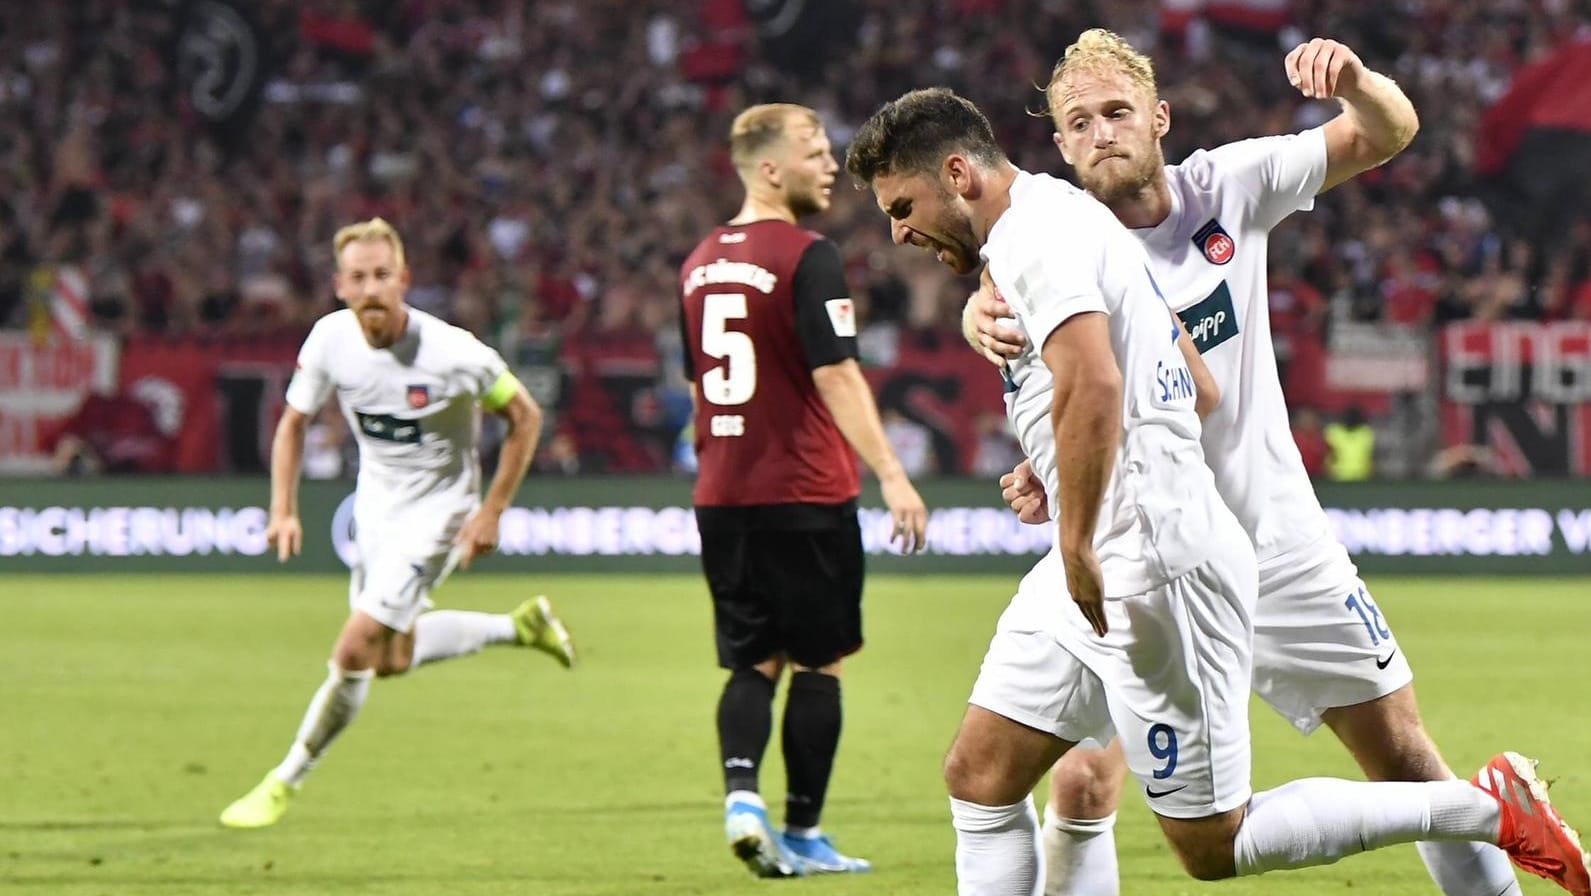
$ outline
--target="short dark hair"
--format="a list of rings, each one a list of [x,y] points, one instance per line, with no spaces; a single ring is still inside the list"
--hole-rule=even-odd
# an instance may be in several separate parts
[[[861,184],[869,184],[880,174],[908,175],[936,171],[945,155],[960,153],[987,167],[1006,161],[996,142],[988,119],[972,102],[943,87],[911,91],[884,105],[859,128],[850,142],[846,158],[846,168]]]

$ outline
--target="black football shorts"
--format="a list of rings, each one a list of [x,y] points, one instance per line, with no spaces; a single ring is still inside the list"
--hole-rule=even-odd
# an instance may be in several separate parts
[[[714,606],[715,630],[719,665],[727,669],[747,668],[781,653],[800,666],[822,667],[862,648],[861,600],[865,562],[854,500],[837,505],[779,505],[748,507],[696,507],[702,546],[702,564]]]

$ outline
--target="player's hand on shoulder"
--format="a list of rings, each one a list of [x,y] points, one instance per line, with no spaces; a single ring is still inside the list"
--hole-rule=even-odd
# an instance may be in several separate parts
[[[1024,458],[1010,473],[1002,475],[999,481],[1002,491],[1002,498],[1018,516],[1020,521],[1026,524],[1043,524],[1051,520],[1047,504],[1047,496],[1042,484],[1033,474],[1030,462]]]
[[[498,542],[499,522],[499,514],[483,507],[471,514],[455,537],[455,543],[458,547],[458,566],[466,571],[475,557],[487,555],[496,550]]]
[[[880,480],[882,496],[891,516],[893,525],[891,541],[899,545],[903,553],[911,554],[922,550],[926,543],[927,510],[922,498],[906,476],[903,473]]]
[[[268,523],[266,534],[267,543],[277,550],[279,562],[283,562],[300,552],[302,543],[302,530],[300,521],[296,515],[288,514],[272,514]]]
[[[1318,99],[1332,98],[1351,91],[1358,85],[1360,75],[1364,70],[1363,62],[1351,48],[1337,41],[1323,38],[1315,38],[1294,48],[1284,59],[1284,68],[1289,81],[1303,96]]]
[[[962,329],[964,338],[973,349],[996,366],[1003,366],[1007,358],[1016,356],[1025,348],[1026,340],[1021,332],[1012,327],[1001,325],[997,321],[1012,316],[1009,307],[999,295],[985,266],[980,278],[979,289],[970,296],[963,310]]]

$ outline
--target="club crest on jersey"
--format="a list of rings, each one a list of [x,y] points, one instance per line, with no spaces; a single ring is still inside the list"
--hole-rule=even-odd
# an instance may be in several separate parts
[[[1210,263],[1217,265],[1224,265],[1229,263],[1235,255],[1235,242],[1216,219],[1212,218],[1193,235],[1192,241]]]
[[[421,409],[429,405],[429,386],[424,384],[409,384],[406,393],[408,406],[413,409]]]
[[[835,334],[840,337],[855,337],[857,333],[857,328],[853,302],[850,298],[840,298],[826,301],[825,307]]]

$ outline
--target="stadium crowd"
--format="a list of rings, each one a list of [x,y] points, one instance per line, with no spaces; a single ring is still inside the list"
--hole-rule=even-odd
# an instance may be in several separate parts
[[[1281,57],[1296,41],[1320,34],[1342,40],[1405,87],[1423,118],[1417,142],[1388,166],[1336,190],[1277,231],[1272,243],[1273,327],[1282,363],[1322,356],[1331,327],[1352,321],[1423,334],[1433,323],[1466,318],[1591,319],[1591,216],[1555,245],[1540,248],[1508,232],[1480,201],[1472,165],[1475,123],[1519,68],[1587,28],[1569,0],[1423,0],[1383,5],[1294,0],[1275,23],[1235,23],[1186,16],[1187,0],[933,0],[919,5],[853,0],[851,18],[804,53],[769,53],[738,0],[562,0],[263,1],[251,6],[270,58],[257,110],[217,126],[181,100],[172,7],[115,0],[0,9],[0,106],[13,125],[0,135],[0,326],[25,326],[37,309],[36,270],[65,262],[83,266],[93,324],[123,334],[297,334],[332,307],[330,235],[340,223],[382,214],[405,234],[414,281],[410,302],[477,332],[520,365],[560,358],[589,345],[652,341],[662,358],[676,355],[677,263],[700,235],[731,213],[737,192],[724,145],[730,116],[747,103],[784,98],[817,107],[838,147],[880,102],[916,85],[949,84],[995,115],[996,132],[1024,168],[1060,170],[1038,91],[1059,51],[1087,26],[1106,25],[1152,54],[1174,117],[1166,157],[1248,136],[1299,130],[1334,114],[1334,104],[1302,100],[1282,76]],[[904,343],[950,339],[967,286],[918,253],[890,251],[887,232],[865,193],[841,189],[833,211],[815,223],[843,247],[864,330],[866,360],[888,366]],[[1311,404],[1322,364],[1301,362],[1285,378],[1294,403]],[[562,429],[547,440],[546,466],[578,467],[579,448]],[[678,416],[679,375],[671,370],[658,414]]]

